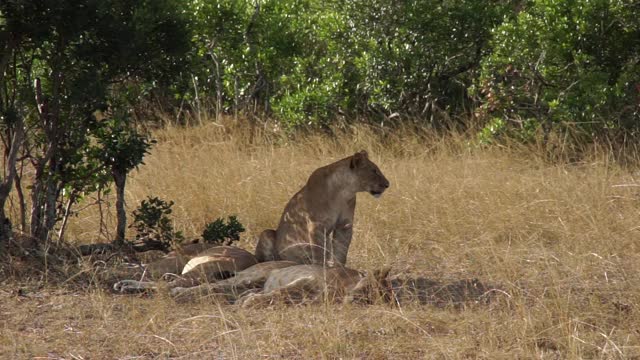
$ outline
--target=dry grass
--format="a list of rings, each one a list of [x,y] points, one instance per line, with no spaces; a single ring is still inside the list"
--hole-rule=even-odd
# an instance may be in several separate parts
[[[380,139],[364,126],[331,141],[319,135],[291,141],[258,133],[250,146],[248,132],[211,126],[187,129],[172,128],[155,133],[159,141],[145,165],[133,175],[126,191],[130,210],[149,194],[175,201],[175,225],[189,237],[197,237],[207,221],[235,213],[248,229],[239,246],[252,249],[259,231],[274,227],[288,198],[301,187],[313,169],[365,148],[391,181],[391,189],[378,201],[365,194],[359,195],[354,236],[348,264],[357,269],[371,269],[392,263],[396,272],[406,272],[444,281],[475,277],[486,283],[499,285],[502,290],[491,304],[467,304],[462,307],[439,307],[407,304],[400,308],[384,305],[366,306],[285,306],[248,310],[208,303],[179,306],[164,295],[148,298],[115,296],[98,289],[78,294],[49,286],[18,297],[8,286],[0,290],[0,358],[62,357],[67,358],[331,358],[605,358],[640,358],[640,173],[616,165],[605,151],[596,151],[578,164],[552,164],[545,161],[536,148],[516,147],[480,149],[466,146],[463,138],[420,137],[410,133]],[[81,242],[92,242],[103,235],[98,234],[99,214],[91,208],[75,219],[67,235]]]

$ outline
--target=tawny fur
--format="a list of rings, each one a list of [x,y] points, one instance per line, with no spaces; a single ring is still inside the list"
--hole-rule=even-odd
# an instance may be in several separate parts
[[[146,266],[147,270],[153,275],[152,279],[157,279],[166,274],[176,275],[175,279],[167,284],[168,288],[177,287],[186,287],[195,286],[205,282],[210,282],[230,277],[243,270],[258,263],[254,255],[240,248],[232,246],[215,246],[206,248],[191,258],[184,255],[174,255],[156,261]],[[123,280],[114,284],[114,290],[121,292],[129,292],[155,289],[159,286],[154,282],[147,282],[132,280]]]
[[[271,271],[266,281],[262,292],[251,294],[240,299],[239,303],[244,307],[270,304],[276,302],[287,302],[291,303],[307,301],[311,302],[326,301],[348,303],[360,300],[372,301],[383,296],[385,291],[390,288],[386,281],[390,268],[368,274],[344,267],[333,267],[329,268],[318,265],[297,265]]]
[[[389,183],[376,164],[370,161],[366,152],[362,151],[351,156],[315,170],[309,178],[305,186],[293,196],[286,206],[276,230],[266,230],[260,235],[256,250],[257,261],[289,260],[301,264],[346,265],[348,251],[352,239],[354,215],[356,203],[356,192],[368,192],[377,197],[389,187]]]
[[[215,297],[229,302],[233,302],[239,297],[249,291],[258,289],[262,289],[271,272],[275,270],[296,265],[296,263],[289,261],[271,261],[256,264],[238,273],[233,277],[215,282],[202,284],[198,286],[190,287],[176,287],[170,290],[170,294],[178,301],[189,301],[203,297]]]

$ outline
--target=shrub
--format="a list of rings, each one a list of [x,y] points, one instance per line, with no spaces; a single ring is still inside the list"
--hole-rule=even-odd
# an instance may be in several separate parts
[[[242,224],[238,221],[236,216],[229,216],[226,225],[222,218],[218,218],[214,221],[207,224],[202,234],[202,238],[206,243],[210,243],[222,245],[230,245],[234,242],[239,240],[239,233],[246,231]]]
[[[511,20],[506,21],[493,31],[493,53],[484,59],[478,90],[485,100],[479,115],[494,126],[496,117],[505,119],[503,133],[509,129],[521,130],[533,134],[530,130],[532,124],[548,133],[552,128],[573,128],[590,138],[611,130],[620,130],[634,133],[638,131],[640,115],[639,97],[640,83],[640,26],[637,20],[640,16],[640,6],[630,4],[626,1],[584,0],[563,1],[559,0],[537,0]]]
[[[145,247],[167,251],[176,244],[181,242],[185,239],[180,231],[175,231],[171,220],[169,216],[172,212],[171,208],[175,202],[171,201],[167,202],[157,197],[148,197],[148,200],[143,200],[138,208],[133,211],[134,220],[132,226],[136,231],[136,242],[140,243]]]

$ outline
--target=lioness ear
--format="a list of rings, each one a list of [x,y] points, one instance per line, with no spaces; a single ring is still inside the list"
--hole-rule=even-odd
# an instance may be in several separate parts
[[[353,169],[358,167],[362,165],[363,161],[363,160],[368,158],[368,153],[364,150],[361,151],[356,153],[352,156],[350,164],[350,168]]]

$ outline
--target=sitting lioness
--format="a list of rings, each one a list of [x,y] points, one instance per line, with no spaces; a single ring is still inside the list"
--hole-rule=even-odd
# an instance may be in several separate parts
[[[366,151],[360,151],[351,156],[315,170],[309,178],[306,184],[287,204],[281,217],[277,230],[266,230],[260,235],[256,249],[256,257],[259,262],[279,260],[289,260],[301,264],[326,264],[330,266],[346,264],[348,250],[352,239],[354,214],[356,203],[356,192],[368,192],[377,198],[390,186],[389,182],[377,166],[369,159]]]

